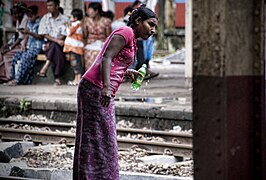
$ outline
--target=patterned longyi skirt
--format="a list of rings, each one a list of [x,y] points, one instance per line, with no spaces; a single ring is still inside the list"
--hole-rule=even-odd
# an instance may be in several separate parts
[[[73,180],[119,180],[118,159],[118,151],[116,131],[115,110],[114,99],[112,98],[109,106],[105,108],[101,106],[99,99],[101,94],[101,89],[96,86],[83,78],[80,83],[78,89],[78,94],[77,96],[78,100],[77,123],[76,133],[75,148],[73,171]]]

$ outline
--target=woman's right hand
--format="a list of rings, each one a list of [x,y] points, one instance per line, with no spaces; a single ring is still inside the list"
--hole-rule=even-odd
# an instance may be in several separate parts
[[[109,88],[105,87],[102,89],[101,97],[100,98],[100,102],[103,107],[108,107],[110,103],[111,97],[111,92]]]

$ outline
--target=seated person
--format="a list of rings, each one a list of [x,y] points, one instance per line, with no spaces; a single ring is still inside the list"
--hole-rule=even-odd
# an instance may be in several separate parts
[[[25,12],[26,12],[27,6],[25,3],[19,2],[14,4],[13,8],[11,10],[11,14],[14,18],[16,22],[16,30],[19,32],[15,32],[14,34],[8,42],[7,45],[2,46],[0,50],[0,81],[7,81],[11,78],[9,77],[10,73],[10,69],[12,61],[13,56],[18,52],[21,50],[21,44],[23,43],[24,35],[20,32],[18,30],[18,28],[26,28],[26,26],[28,22],[28,18]]]
[[[12,60],[12,63],[10,71],[10,81],[6,84],[8,85],[27,84],[31,84],[32,82],[33,74],[33,70],[37,56],[40,52],[43,44],[42,37],[38,35],[38,31],[39,25],[41,19],[38,15],[37,17],[38,11],[38,7],[35,5],[33,5],[28,8],[26,12],[29,19],[29,21],[26,29],[22,28],[19,29],[20,32],[24,34],[24,39],[20,51],[16,53]],[[15,73],[15,64],[18,64],[19,62],[17,73]]]
[[[66,32],[66,28],[65,24],[70,22],[69,18],[66,16],[60,13],[59,8],[60,1],[58,0],[47,0],[47,4],[48,13],[43,16],[40,23],[39,34],[43,36],[47,42],[46,44],[46,48],[45,53],[47,58],[46,62],[42,68],[37,74],[40,77],[46,77],[46,74],[48,69],[52,64],[52,68],[55,79],[55,84],[56,86],[61,85],[61,80],[60,80],[63,74],[64,68],[65,59],[65,55],[63,52],[63,48],[65,39],[67,34]]]

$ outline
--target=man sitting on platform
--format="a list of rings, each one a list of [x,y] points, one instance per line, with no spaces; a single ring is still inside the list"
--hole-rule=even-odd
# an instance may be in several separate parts
[[[36,74],[41,77],[46,77],[46,73],[51,63],[55,79],[55,85],[61,85],[60,77],[63,75],[64,64],[65,60],[65,56],[63,52],[63,47],[65,38],[67,34],[65,24],[70,22],[68,21],[70,21],[68,17],[60,13],[59,8],[60,1],[58,0],[47,0],[47,4],[48,14],[44,15],[40,23],[39,32],[39,34],[44,36],[44,37],[47,42],[45,45],[45,52],[47,59],[46,63],[44,65],[41,70]]]

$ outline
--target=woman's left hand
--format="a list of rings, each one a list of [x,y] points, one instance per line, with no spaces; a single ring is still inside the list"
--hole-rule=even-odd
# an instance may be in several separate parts
[[[126,72],[126,76],[129,76],[130,77],[133,82],[139,74],[140,75],[141,74],[137,71],[133,69],[128,69]]]
[[[104,87],[102,90],[101,97],[100,98],[100,102],[103,107],[108,107],[110,103],[111,97],[111,93],[109,89]]]

